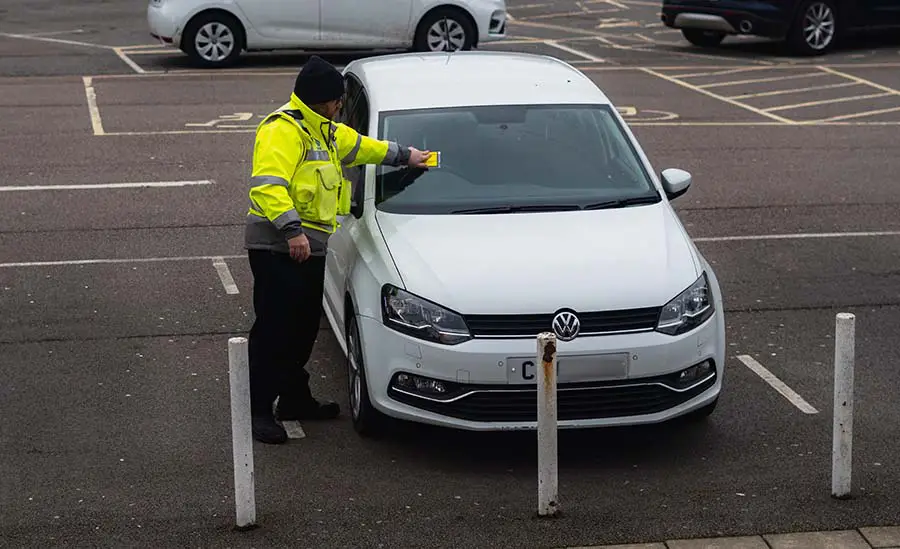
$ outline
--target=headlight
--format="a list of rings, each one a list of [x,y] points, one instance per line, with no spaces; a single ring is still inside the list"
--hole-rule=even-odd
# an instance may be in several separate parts
[[[458,344],[471,339],[468,328],[460,315],[431,302],[403,290],[390,285],[385,285],[382,290],[382,312],[384,324],[396,330],[418,338],[443,344],[452,345]]]
[[[700,325],[713,315],[715,310],[710,291],[708,278],[705,271],[691,286],[664,306],[661,312],[656,330],[669,335],[678,335],[689,331]]]

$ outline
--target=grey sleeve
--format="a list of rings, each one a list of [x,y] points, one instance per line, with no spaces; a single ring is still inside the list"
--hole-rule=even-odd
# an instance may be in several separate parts
[[[381,164],[383,165],[396,166],[402,166],[408,164],[409,159],[411,154],[408,146],[402,145],[395,142],[389,142],[387,154]]]

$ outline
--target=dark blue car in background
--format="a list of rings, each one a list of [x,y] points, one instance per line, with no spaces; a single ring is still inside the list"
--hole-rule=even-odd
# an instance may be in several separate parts
[[[837,39],[848,34],[866,31],[900,28],[900,0],[663,0],[661,19],[666,26],[679,29],[687,40],[696,46],[711,47],[718,46],[727,35],[745,34],[783,40],[798,54],[811,55],[822,54],[832,49]]]

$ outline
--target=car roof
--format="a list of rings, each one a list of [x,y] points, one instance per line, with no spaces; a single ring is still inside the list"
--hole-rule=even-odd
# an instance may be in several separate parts
[[[609,99],[588,77],[572,66],[554,57],[523,53],[475,51],[448,53],[394,54],[355,60],[347,65],[344,72],[356,75],[365,86],[370,105],[370,112],[496,104],[610,104]]]

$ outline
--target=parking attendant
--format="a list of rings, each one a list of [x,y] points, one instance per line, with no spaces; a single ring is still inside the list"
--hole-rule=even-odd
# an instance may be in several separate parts
[[[577,69],[552,57],[496,52],[392,55],[354,61],[347,66],[348,94],[343,121],[363,133],[442,152],[440,166],[427,171],[363,166],[347,173],[355,192],[353,210],[329,241],[324,298],[327,317],[348,357],[351,416],[358,432],[377,431],[384,416],[470,430],[532,429],[536,427],[536,335],[553,329],[559,338],[558,412],[561,428],[652,423],[683,416],[703,417],[715,408],[723,379],[725,335],[721,292],[713,269],[695,247],[669,202],[688,190],[692,176],[675,168],[656,174],[633,134],[601,89]],[[417,75],[415,86],[397,86],[410,74]]]

